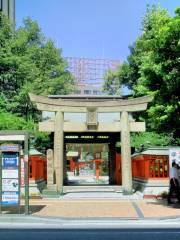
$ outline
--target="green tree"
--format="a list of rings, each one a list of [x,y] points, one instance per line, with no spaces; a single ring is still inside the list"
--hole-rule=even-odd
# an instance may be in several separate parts
[[[32,92],[36,94],[46,95],[51,94],[68,94],[74,89],[74,82],[71,74],[67,69],[68,66],[66,62],[62,57],[62,50],[56,48],[52,40],[46,40],[41,31],[37,23],[28,18],[24,20],[24,25],[14,32],[13,31],[5,17],[1,15],[0,27],[0,38],[1,42],[0,57],[0,87],[3,94],[1,97],[6,104],[6,110],[15,113],[27,119],[32,116],[35,117],[34,113],[36,112],[29,100],[28,96],[28,92]]]
[[[24,20],[23,26],[14,31],[10,24],[8,19],[0,12],[0,130],[29,130],[35,137],[35,146],[41,148],[45,148],[51,144],[50,135],[38,133],[36,123],[40,116],[39,112],[34,107],[30,101],[28,95],[29,92],[42,95],[55,94],[69,94],[74,88],[74,80],[67,68],[68,67],[67,63],[62,56],[62,50],[55,47],[54,42],[50,39],[46,39],[37,23],[29,18]]]
[[[180,9],[177,9],[175,17],[170,17],[167,11],[155,6],[148,7],[142,23],[142,33],[140,37],[138,37],[136,41],[130,49],[130,54],[125,62],[119,67],[118,71],[114,74],[116,77],[116,85],[118,77],[119,85],[126,84],[133,92],[134,97],[146,95],[154,95],[154,100],[149,106],[147,114],[142,113],[135,116],[137,117],[146,118],[148,129],[152,131],[156,131],[160,133],[164,132],[172,135],[176,140],[179,136],[180,128],[180,97],[179,93],[180,85],[180,75],[179,70],[180,60],[179,56],[180,50]]]
[[[105,78],[103,89],[103,91],[108,92],[109,95],[112,95],[117,94],[122,95],[122,92],[121,87],[119,83],[119,78],[117,73],[112,71],[113,70],[109,70],[105,73],[104,80]]]
[[[171,136],[169,136],[165,134],[160,134],[153,132],[145,132],[141,133],[132,133],[131,136],[131,146],[132,146],[138,149],[138,148],[140,149],[142,145],[146,150],[146,148],[156,146],[165,146],[170,145],[172,141]],[[179,144],[179,142],[176,143]]]
[[[25,119],[14,114],[2,111],[0,111],[0,130],[28,130],[33,133],[36,126],[36,125],[33,120],[34,119],[29,119],[27,122]]]

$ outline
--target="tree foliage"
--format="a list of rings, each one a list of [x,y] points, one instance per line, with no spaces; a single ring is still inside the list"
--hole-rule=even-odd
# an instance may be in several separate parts
[[[112,71],[113,70],[109,70],[105,73],[104,80],[105,78],[104,86],[104,90],[110,95],[115,95],[113,94],[122,95],[122,92],[121,87],[119,83],[119,77],[117,73]]]
[[[173,140],[171,135],[167,135],[163,133],[159,134],[154,132],[144,132],[142,133],[132,133],[131,136],[131,146],[132,146],[138,149],[141,149],[141,147],[145,149],[149,147],[158,146],[164,146],[171,145],[173,143],[178,145],[180,142],[176,140],[177,141],[176,143],[174,138]]]
[[[39,112],[34,107],[30,101],[28,95],[29,92],[42,95],[55,94],[69,94],[74,88],[74,81],[72,76],[67,69],[68,66],[66,61],[62,58],[62,50],[55,47],[54,42],[50,39],[46,39],[37,23],[29,18],[25,19],[22,26],[14,31],[10,24],[8,19],[0,12],[0,130],[29,130],[35,134],[36,142],[39,146],[46,146],[50,141],[48,134],[41,134],[37,132],[37,124],[35,123],[40,117]]]
[[[26,121],[25,119],[14,114],[2,111],[0,111],[0,130],[29,130],[31,132],[35,130],[36,125],[33,120],[34,119],[29,119]]]
[[[74,88],[73,79],[67,68],[67,64],[61,55],[61,50],[56,48],[52,40],[46,40],[41,31],[37,23],[28,18],[24,20],[24,25],[14,32],[5,17],[1,15],[0,18],[0,41],[1,45],[0,52],[0,85],[1,95],[0,99],[2,100],[1,107],[4,105],[5,110],[19,115],[27,119],[33,116],[35,110],[31,104],[28,97],[28,92],[32,92],[36,94],[46,95],[51,94],[67,94]]]
[[[180,58],[180,9],[176,9],[176,16],[171,17],[166,10],[162,9],[158,6],[147,7],[147,11],[142,22],[142,33],[141,35],[130,48],[130,54],[125,62],[119,67],[118,71],[114,73],[113,77],[107,80],[105,84],[106,91],[109,84],[112,88],[116,88],[112,78],[116,78],[116,87],[118,81],[119,87],[123,84],[127,85],[132,90],[134,97],[137,97],[147,95],[154,95],[154,100],[149,106],[147,114],[136,115],[146,119],[148,128],[149,130],[161,133],[164,132],[173,135],[175,139],[179,137],[180,127],[180,71]]]

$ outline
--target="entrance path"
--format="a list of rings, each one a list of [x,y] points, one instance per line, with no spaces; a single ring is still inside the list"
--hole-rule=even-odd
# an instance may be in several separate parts
[[[133,200],[128,200],[106,199],[45,199],[41,200],[30,200],[30,209],[33,215],[37,216],[46,217],[74,218],[78,219],[89,218],[102,218],[106,219],[110,218],[123,219],[147,219],[156,218],[160,219],[173,218],[180,218],[180,204],[167,205],[166,200],[149,199]]]

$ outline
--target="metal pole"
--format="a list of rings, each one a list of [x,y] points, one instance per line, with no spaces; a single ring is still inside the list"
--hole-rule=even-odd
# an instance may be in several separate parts
[[[0,151],[0,215],[2,212],[2,154]]]
[[[28,167],[29,169],[28,164],[29,153],[28,138],[28,134],[25,134],[24,149],[24,158],[25,174],[25,214],[28,215],[29,213],[29,171]]]
[[[19,152],[17,153],[18,155],[19,164],[18,165],[18,209],[19,213],[18,211],[19,215],[21,212],[21,202],[20,198],[21,194],[21,177],[20,179],[21,175],[21,166],[20,151],[20,143],[19,145]]]

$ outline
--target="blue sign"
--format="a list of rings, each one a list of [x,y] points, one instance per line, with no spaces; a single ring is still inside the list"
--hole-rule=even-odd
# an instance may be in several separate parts
[[[17,192],[2,192],[2,205],[18,205],[19,203],[19,193]]]
[[[19,159],[18,158],[18,154],[16,153],[3,153],[2,156],[2,167],[5,168],[17,168],[18,166]]]

